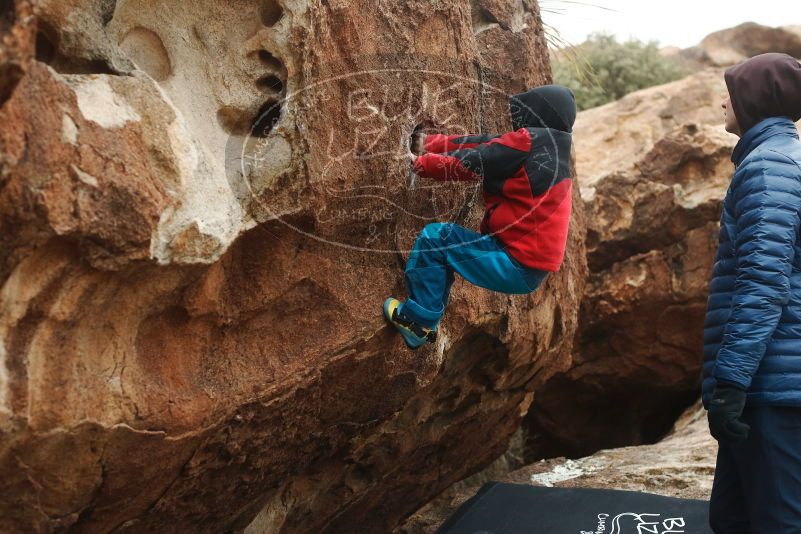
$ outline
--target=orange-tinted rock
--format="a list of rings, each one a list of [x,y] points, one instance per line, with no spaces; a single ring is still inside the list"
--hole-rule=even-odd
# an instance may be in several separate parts
[[[170,202],[166,190],[175,180],[176,170],[171,167],[164,147],[169,147],[169,139],[161,126],[173,111],[159,101],[156,89],[135,78],[62,76],[34,61],[14,94],[0,111],[0,121],[7,126],[0,132],[0,148],[7,163],[8,178],[0,191],[0,220],[2,224],[0,276],[4,278],[20,259],[55,236],[67,237],[80,245],[90,262],[99,266],[113,267],[125,261],[149,258],[150,239],[161,214]],[[125,92],[129,101],[114,100],[116,92]]]
[[[2,110],[3,181],[0,185],[2,252],[0,324],[0,531],[112,531],[385,532],[447,486],[487,465],[504,450],[531,402],[536,383],[567,366],[586,272],[582,207],[578,196],[565,268],[533,296],[500,296],[457,281],[437,345],[411,353],[384,322],[379,308],[386,295],[403,293],[402,261],[417,233],[428,220],[452,220],[476,227],[482,211],[475,185],[410,183],[402,145],[417,124],[448,129],[497,131],[509,127],[503,93],[482,90],[476,79],[483,72],[508,92],[549,80],[548,57],[535,4],[493,3],[526,22],[526,28],[497,28],[476,35],[469,6],[462,2],[406,3],[381,8],[373,2],[183,3],[119,1],[110,21],[100,2],[73,0],[40,5],[54,48],[51,68],[34,62]],[[99,60],[129,76],[83,72]],[[497,56],[528,68],[493,74]],[[287,96],[275,113],[267,104]],[[142,70],[126,72],[129,59]],[[257,137],[245,138],[255,122]]]

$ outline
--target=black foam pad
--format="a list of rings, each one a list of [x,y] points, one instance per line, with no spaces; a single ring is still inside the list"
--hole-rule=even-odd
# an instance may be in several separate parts
[[[672,498],[637,492],[594,489],[550,488],[492,482],[484,485],[476,495],[462,505],[437,531],[441,534],[713,534],[708,525],[708,502],[704,501]]]

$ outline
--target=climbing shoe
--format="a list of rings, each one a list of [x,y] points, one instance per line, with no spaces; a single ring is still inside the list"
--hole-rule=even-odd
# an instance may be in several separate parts
[[[383,309],[385,318],[397,328],[409,348],[414,349],[418,348],[427,342],[432,343],[436,342],[436,331],[429,328],[423,327],[411,320],[402,313],[402,303],[397,299],[390,297],[384,302]]]

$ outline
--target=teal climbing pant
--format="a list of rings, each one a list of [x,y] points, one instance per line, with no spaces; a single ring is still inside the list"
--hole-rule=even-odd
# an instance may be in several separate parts
[[[499,241],[491,235],[484,235],[455,224],[447,223],[434,223],[426,225],[417,239],[408,259],[405,270],[408,297],[402,308],[404,314],[412,320],[425,327],[436,328],[447,304],[451,287],[457,273],[473,285],[499,292],[510,294],[526,294],[536,290],[547,276],[547,272],[523,266],[507,253]]]

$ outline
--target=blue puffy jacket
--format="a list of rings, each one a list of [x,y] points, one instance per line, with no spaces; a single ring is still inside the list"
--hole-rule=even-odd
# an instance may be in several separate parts
[[[718,248],[710,288],[704,333],[703,402],[708,406],[717,379],[738,385],[748,390],[748,405],[801,406],[801,236],[799,230],[801,219],[801,144],[795,124],[788,118],[775,117],[759,122],[741,138],[731,158],[737,167],[724,201]]]

